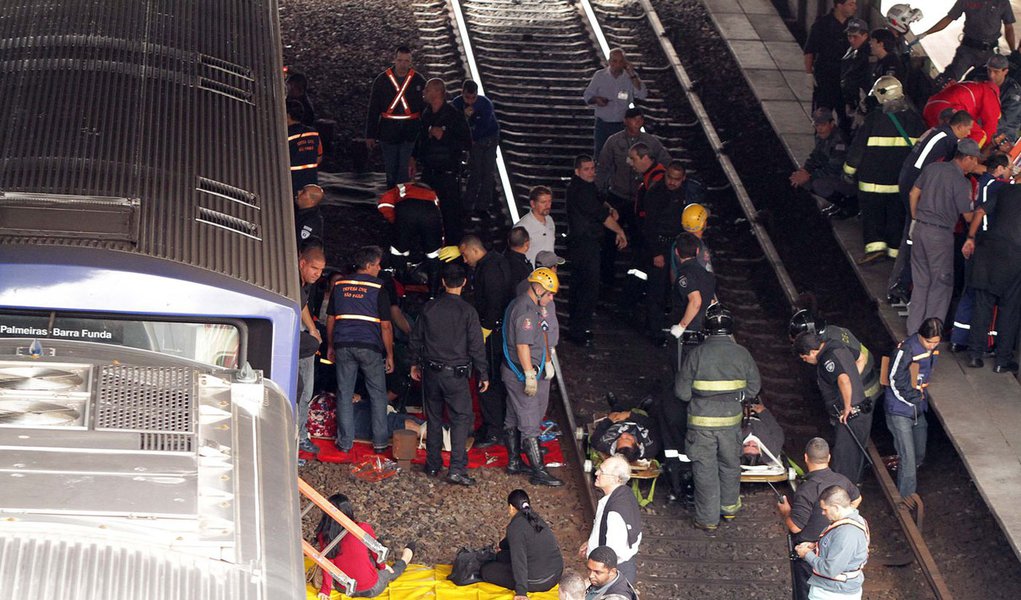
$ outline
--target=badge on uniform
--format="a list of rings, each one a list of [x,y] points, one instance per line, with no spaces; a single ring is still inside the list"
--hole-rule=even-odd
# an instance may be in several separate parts
[[[532,329],[533,325],[530,319],[527,318],[523,320],[522,329],[527,331]]]
[[[824,368],[830,373],[834,372],[835,368],[835,364],[831,359],[824,364]]]
[[[683,288],[686,288],[688,284],[688,280],[687,280],[686,276],[680,276],[678,279],[678,285]]]
[[[625,101],[629,99],[629,92],[625,91],[618,91],[617,98],[619,100]]]

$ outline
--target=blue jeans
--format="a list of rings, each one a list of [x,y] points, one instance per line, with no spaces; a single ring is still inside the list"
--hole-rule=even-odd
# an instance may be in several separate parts
[[[372,416],[372,430],[373,444],[375,448],[384,448],[389,444],[390,438],[387,423],[387,399],[385,379],[385,358],[379,351],[365,348],[351,347],[338,347],[335,353],[338,392],[336,400],[337,432],[336,446],[345,452],[349,451],[353,445],[355,434],[355,425],[354,410],[352,399],[358,374],[362,373],[369,398]]]
[[[380,142],[381,149],[384,162],[387,187],[389,189],[395,186],[399,183],[403,183],[409,180],[408,170],[410,158],[415,145],[415,142],[404,142],[395,144]]]
[[[309,406],[313,394],[314,386],[315,355],[298,360],[298,397],[296,405],[297,409],[297,413],[296,417],[298,426],[299,436],[298,438],[299,444],[305,442],[308,438],[307,425]]]
[[[886,414],[886,420],[888,428],[893,435],[895,448],[899,456],[898,478],[898,491],[902,497],[907,497],[916,492],[917,482],[916,467],[924,462],[927,439],[927,420],[924,411],[916,420],[908,417]]]
[[[602,149],[608,137],[624,129],[624,122],[608,122],[595,117],[594,138],[594,150],[593,159],[597,161]]]

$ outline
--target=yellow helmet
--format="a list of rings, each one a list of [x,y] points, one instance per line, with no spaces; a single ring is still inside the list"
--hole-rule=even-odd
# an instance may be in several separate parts
[[[559,280],[557,274],[550,268],[543,267],[535,269],[528,277],[527,282],[536,283],[548,292],[554,294],[558,292],[559,288]]]
[[[697,203],[693,203],[686,206],[683,211],[681,220],[683,229],[688,232],[696,233],[704,231],[709,214],[708,210],[702,205]]]

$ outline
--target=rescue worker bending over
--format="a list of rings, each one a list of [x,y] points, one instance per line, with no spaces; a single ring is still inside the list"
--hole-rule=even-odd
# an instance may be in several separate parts
[[[796,554],[811,565],[813,573],[809,581],[809,599],[836,598],[861,599],[863,579],[863,568],[867,562],[870,537],[868,524],[853,505],[847,491],[838,484],[825,489],[819,498],[820,505],[830,524],[822,533],[818,542],[802,542],[795,547]]]
[[[551,380],[554,374],[549,340],[557,334],[549,330],[557,325],[549,317],[554,296],[559,291],[559,281],[555,272],[547,268],[538,268],[527,279],[530,287],[509,304],[505,314],[503,348],[504,362],[501,366],[501,376],[507,392],[507,409],[504,423],[509,457],[507,472],[513,474],[528,472],[520,459],[522,446],[529,460],[531,475],[530,482],[534,485],[561,486],[564,482],[549,474],[545,468],[538,438],[542,420],[548,407]],[[517,431],[521,433],[521,448],[517,441]]]
[[[438,273],[439,269],[438,259],[443,243],[443,224],[440,209],[440,201],[434,190],[425,184],[416,182],[398,184],[383,194],[377,202],[377,208],[384,218],[394,226],[393,242],[390,248],[391,266],[399,271],[410,266],[423,265],[423,270],[430,279],[430,288],[434,297],[439,289]]]
[[[837,342],[847,347],[850,351],[862,381],[865,397],[876,403],[883,391],[880,383],[878,369],[876,368],[874,356],[865,345],[861,343],[853,333],[845,328],[827,323],[824,319],[808,309],[801,309],[792,316],[789,326],[789,336],[792,342],[799,335],[804,332],[818,333],[824,340]]]
[[[726,519],[732,519],[740,508],[740,458],[742,450],[741,426],[743,413],[743,400],[758,395],[761,385],[759,372],[749,352],[732,339],[733,319],[728,310],[716,303],[707,310],[705,321],[706,340],[688,353],[683,362],[675,389],[680,400],[689,402],[686,453],[693,466],[695,489],[695,527],[708,530],[717,529],[721,515]]]

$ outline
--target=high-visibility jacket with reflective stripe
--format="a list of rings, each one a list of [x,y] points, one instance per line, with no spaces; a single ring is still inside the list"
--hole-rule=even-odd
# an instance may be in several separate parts
[[[290,169],[293,171],[317,168],[323,154],[323,150],[319,134],[316,130],[310,127],[297,123],[288,126],[288,141],[290,156]]]
[[[688,352],[677,375],[678,384],[675,388],[681,400],[690,401],[688,423],[691,428],[720,429],[740,426],[742,415],[741,399],[758,395],[761,385],[759,372],[749,352],[728,336],[713,335],[708,337],[703,343]]]
[[[910,141],[906,140],[899,131],[890,116],[879,107],[870,112],[855,135],[844,166],[844,172],[857,178],[859,191],[870,193],[895,194],[899,192],[898,181],[901,167],[908,156],[914,143],[926,129],[921,117],[912,107],[890,113],[898,120]]]
[[[394,223],[396,218],[395,208],[402,200],[419,200],[431,202],[439,207],[439,199],[435,192],[429,187],[423,184],[410,182],[399,184],[384,193],[377,202],[377,208],[388,222]]]
[[[887,414],[917,419],[919,415],[927,411],[928,403],[926,390],[938,355],[938,350],[931,352],[924,348],[917,332],[903,341],[894,352],[890,365],[890,385],[885,392],[885,403]],[[918,364],[917,375],[913,375],[911,366],[913,362]]]
[[[378,309],[379,295],[383,285],[380,279],[367,274],[356,273],[335,283],[331,298],[331,314],[335,320],[333,335],[334,345],[373,346],[383,350],[381,327],[381,316]]]

